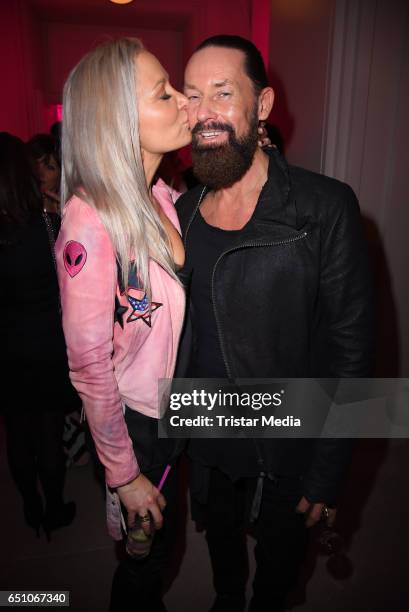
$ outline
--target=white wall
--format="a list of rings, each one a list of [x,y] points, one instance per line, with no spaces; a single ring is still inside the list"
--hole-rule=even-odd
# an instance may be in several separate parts
[[[316,171],[320,170],[327,84],[327,75],[335,0],[271,0],[270,53],[270,78],[276,94],[275,106],[269,121],[278,126],[285,140],[287,157],[291,163]]]
[[[408,272],[409,254],[409,123],[408,119],[409,97],[409,3],[405,0],[338,0],[336,13],[330,75],[325,145],[323,149],[323,172],[349,182],[357,193],[367,222],[375,262],[378,294],[379,334],[378,362],[381,374],[394,375],[399,369],[402,376],[409,376],[409,276]]]
[[[382,376],[409,375],[409,199],[409,4],[407,0],[299,0],[292,2],[272,0],[270,62],[277,84],[277,108],[271,119],[281,128],[287,145],[286,151],[289,162],[345,180],[352,186],[359,198],[369,238],[375,270],[378,314],[377,374]]]

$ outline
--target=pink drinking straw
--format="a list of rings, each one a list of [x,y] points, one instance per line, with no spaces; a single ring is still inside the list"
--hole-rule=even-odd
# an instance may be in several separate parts
[[[171,468],[171,465],[168,464],[165,469],[158,486],[158,489],[160,492],[165,482]]]

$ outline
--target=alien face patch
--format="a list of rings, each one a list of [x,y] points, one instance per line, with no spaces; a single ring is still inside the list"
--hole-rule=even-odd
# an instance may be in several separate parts
[[[66,243],[64,248],[63,255],[64,266],[71,278],[75,276],[81,271],[85,264],[87,259],[87,253],[85,247],[81,243],[74,241],[70,241]]]

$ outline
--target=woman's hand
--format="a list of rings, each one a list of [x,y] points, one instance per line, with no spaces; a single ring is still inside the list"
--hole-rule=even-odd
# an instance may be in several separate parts
[[[121,501],[127,510],[127,523],[129,528],[134,525],[136,516],[145,517],[149,517],[149,520],[145,519],[141,524],[142,528],[147,535],[151,534],[150,521],[153,520],[155,529],[161,529],[163,522],[162,512],[166,505],[165,498],[153,484],[141,473],[136,479],[125,485],[117,488],[117,492]]]

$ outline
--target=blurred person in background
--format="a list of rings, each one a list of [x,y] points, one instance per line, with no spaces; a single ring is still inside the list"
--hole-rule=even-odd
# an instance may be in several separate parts
[[[27,145],[32,164],[33,171],[38,183],[43,201],[43,208],[48,212],[59,213],[60,205],[60,188],[61,170],[60,147],[59,140],[50,134],[37,134],[28,141]]]
[[[66,350],[61,321],[58,284],[53,256],[53,241],[59,229],[59,215],[44,213],[42,198],[32,174],[25,146],[21,140],[3,131],[0,135],[0,324],[2,388],[4,400],[2,408],[6,427],[8,461],[12,476],[22,497],[25,522],[39,534],[42,526],[48,537],[51,531],[71,523],[75,515],[75,502],[64,503],[63,496],[65,464],[62,442],[65,412],[80,402],[69,380]]]

